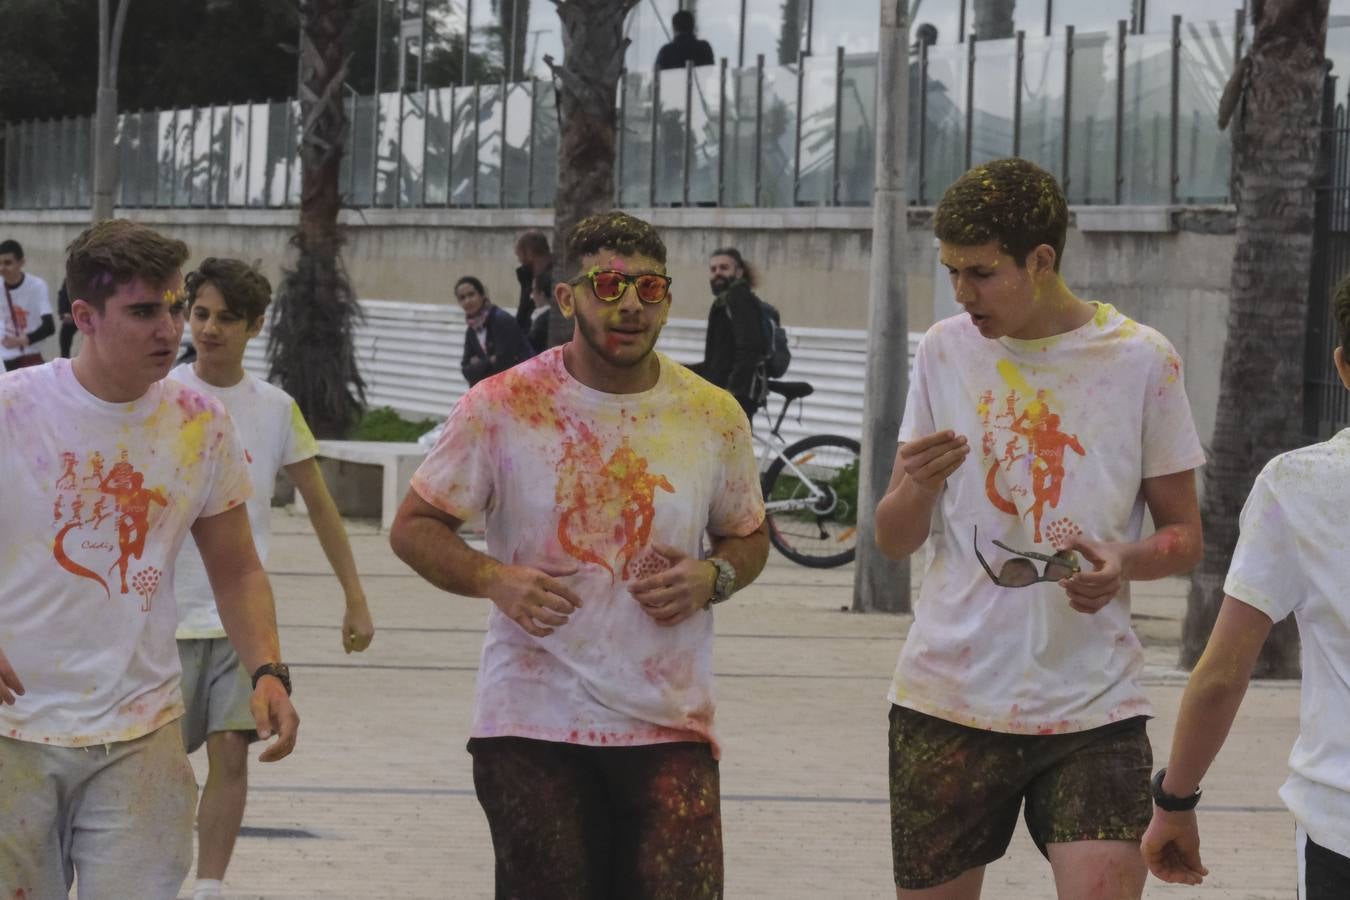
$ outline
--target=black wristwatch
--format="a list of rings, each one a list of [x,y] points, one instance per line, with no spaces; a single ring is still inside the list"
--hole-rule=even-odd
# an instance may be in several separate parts
[[[1163,768],[1154,775],[1151,782],[1151,793],[1154,804],[1165,811],[1172,812],[1190,811],[1196,807],[1200,799],[1202,792],[1197,789],[1193,795],[1186,797],[1178,797],[1165,792],[1162,785],[1167,769]]]
[[[282,684],[288,696],[292,694],[292,686],[288,666],[281,663],[268,663],[259,667],[252,675],[252,685],[255,690],[261,677],[270,675],[278,679]]]

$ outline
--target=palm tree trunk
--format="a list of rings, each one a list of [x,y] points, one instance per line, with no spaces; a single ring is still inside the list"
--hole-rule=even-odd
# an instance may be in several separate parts
[[[1328,0],[1259,0],[1253,6],[1255,33],[1247,64],[1238,69],[1245,105],[1235,125],[1237,240],[1233,264],[1227,336],[1222,363],[1218,414],[1204,484],[1205,556],[1191,581],[1180,662],[1189,669],[1200,658],[1223,598],[1223,584],[1237,539],[1239,514],[1258,472],[1270,458],[1304,443],[1302,405],[1308,296],[1312,258],[1314,197],[1318,173]],[[1292,619],[1278,625],[1267,641],[1256,674],[1265,677],[1298,677],[1298,635]]]
[[[617,88],[629,40],[622,35],[625,18],[638,0],[558,0],[557,9],[562,23],[564,58],[560,65],[545,56],[558,84],[558,108],[561,122],[557,190],[555,204],[555,275],[566,278],[575,272],[578,261],[568,258],[565,237],[574,225],[588,215],[609,209],[613,203],[617,131]],[[550,317],[549,342],[551,346],[571,339],[572,322],[558,314]]]
[[[303,126],[299,150],[301,165],[301,202],[298,227],[291,240],[298,252],[295,267],[283,273],[272,312],[268,353],[271,365],[270,378],[295,398],[317,438],[343,438],[359,415],[364,401],[364,386],[355,362],[353,331],[362,314],[340,258],[342,240],[337,220],[343,199],[339,187],[340,165],[348,126],[342,92],[350,56],[344,50],[344,38],[357,0],[301,0],[298,5],[301,18],[301,115]]]

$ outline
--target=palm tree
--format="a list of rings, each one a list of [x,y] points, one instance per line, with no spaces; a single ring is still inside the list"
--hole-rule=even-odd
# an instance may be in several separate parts
[[[548,54],[543,59],[552,71],[557,85],[560,132],[554,242],[555,274],[565,276],[574,273],[578,261],[568,258],[564,238],[574,225],[588,215],[608,209],[612,205],[617,139],[617,88],[629,40],[623,35],[624,21],[638,0],[554,0],[562,23],[564,58],[560,65]],[[571,338],[572,322],[559,315],[550,316],[550,346]]]
[[[1235,69],[1220,112],[1220,127],[1240,104],[1233,137],[1236,177],[1237,241],[1232,268],[1230,306],[1213,445],[1204,475],[1205,560],[1192,576],[1181,654],[1182,665],[1193,666],[1203,650],[1222,602],[1224,581],[1238,534],[1238,516],[1257,474],[1270,457],[1305,443],[1302,414],[1303,366],[1313,242],[1314,195],[1318,173],[1328,0],[1253,0],[1252,12],[1255,35],[1248,54]],[[1276,626],[1264,648],[1256,674],[1266,677],[1296,677],[1299,669],[1297,632],[1292,618]]]
[[[299,151],[301,163],[301,199],[299,225],[291,241],[298,251],[295,266],[283,272],[272,312],[269,343],[270,379],[292,395],[318,438],[343,438],[359,415],[364,402],[364,384],[357,369],[353,340],[354,327],[362,315],[340,257],[341,237],[337,220],[343,200],[339,187],[340,164],[348,127],[342,93],[350,55],[344,49],[344,40],[357,0],[298,0],[301,25],[300,54],[301,72],[300,95],[302,130]]]

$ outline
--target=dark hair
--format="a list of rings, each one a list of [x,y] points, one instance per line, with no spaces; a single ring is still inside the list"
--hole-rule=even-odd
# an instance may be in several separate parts
[[[242,318],[251,326],[265,313],[272,299],[272,288],[269,281],[253,266],[239,259],[208,257],[199,264],[196,270],[188,274],[185,279],[188,308],[192,306],[204,285],[211,284],[219,291],[229,312]]]
[[[0,243],[0,255],[12,255],[19,259],[24,259],[24,254],[21,246],[18,241],[11,239],[7,239]]]
[[[456,294],[459,287],[465,284],[471,285],[480,295],[486,299],[488,295],[482,282],[477,278],[473,276],[463,276],[455,283],[454,288]]]
[[[165,237],[147,226],[124,219],[110,219],[98,223],[84,230],[67,248],[66,281],[71,300],[83,300],[102,313],[107,300],[122,286],[139,279],[154,287],[165,286],[182,267],[188,256],[188,246],[180,240]]]
[[[756,284],[756,277],[750,265],[746,262],[737,248],[733,247],[722,247],[714,250],[709,256],[727,256],[733,258],[742,270],[744,280],[753,288]]]
[[[516,248],[532,256],[550,256],[550,248],[547,236],[543,232],[536,230],[529,230],[520,235],[515,243]]]
[[[551,270],[547,270],[538,274],[533,281],[533,287],[539,290],[544,296],[548,297],[552,295],[554,286],[556,281]]]
[[[1350,278],[1346,278],[1340,282],[1335,291],[1333,299],[1335,321],[1336,319],[1340,342],[1346,360],[1350,362]]]
[[[675,33],[693,33],[695,29],[695,18],[693,13],[689,10],[682,9],[674,13],[671,20],[672,28]]]
[[[1047,244],[1055,250],[1055,271],[1060,268],[1068,223],[1068,210],[1064,192],[1052,175],[1034,164],[1023,159],[1009,158],[993,161],[970,169],[947,189],[936,208],[934,230],[939,240],[962,246],[973,246],[997,240],[1002,250],[1013,258],[1017,266],[1025,267],[1026,258],[1038,245]]]
[[[618,254],[647,256],[664,265],[667,258],[666,246],[650,223],[618,210],[586,216],[570,230],[567,239],[568,258],[578,265],[583,257],[599,253],[603,249],[608,249]]]

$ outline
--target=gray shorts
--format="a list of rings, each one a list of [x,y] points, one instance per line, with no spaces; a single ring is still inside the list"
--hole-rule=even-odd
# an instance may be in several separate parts
[[[181,639],[177,641],[182,669],[181,686],[185,707],[181,723],[183,743],[188,753],[196,751],[212,733],[228,731],[247,732],[249,742],[257,740],[256,724],[249,707],[252,690],[250,680],[227,637],[204,639]]]
[[[171,723],[135,740],[78,748],[61,747],[0,737],[0,872],[5,897],[65,898],[78,875],[80,900],[173,900],[188,874],[192,857],[192,829],[196,798],[196,781],[181,744],[177,723]]]

